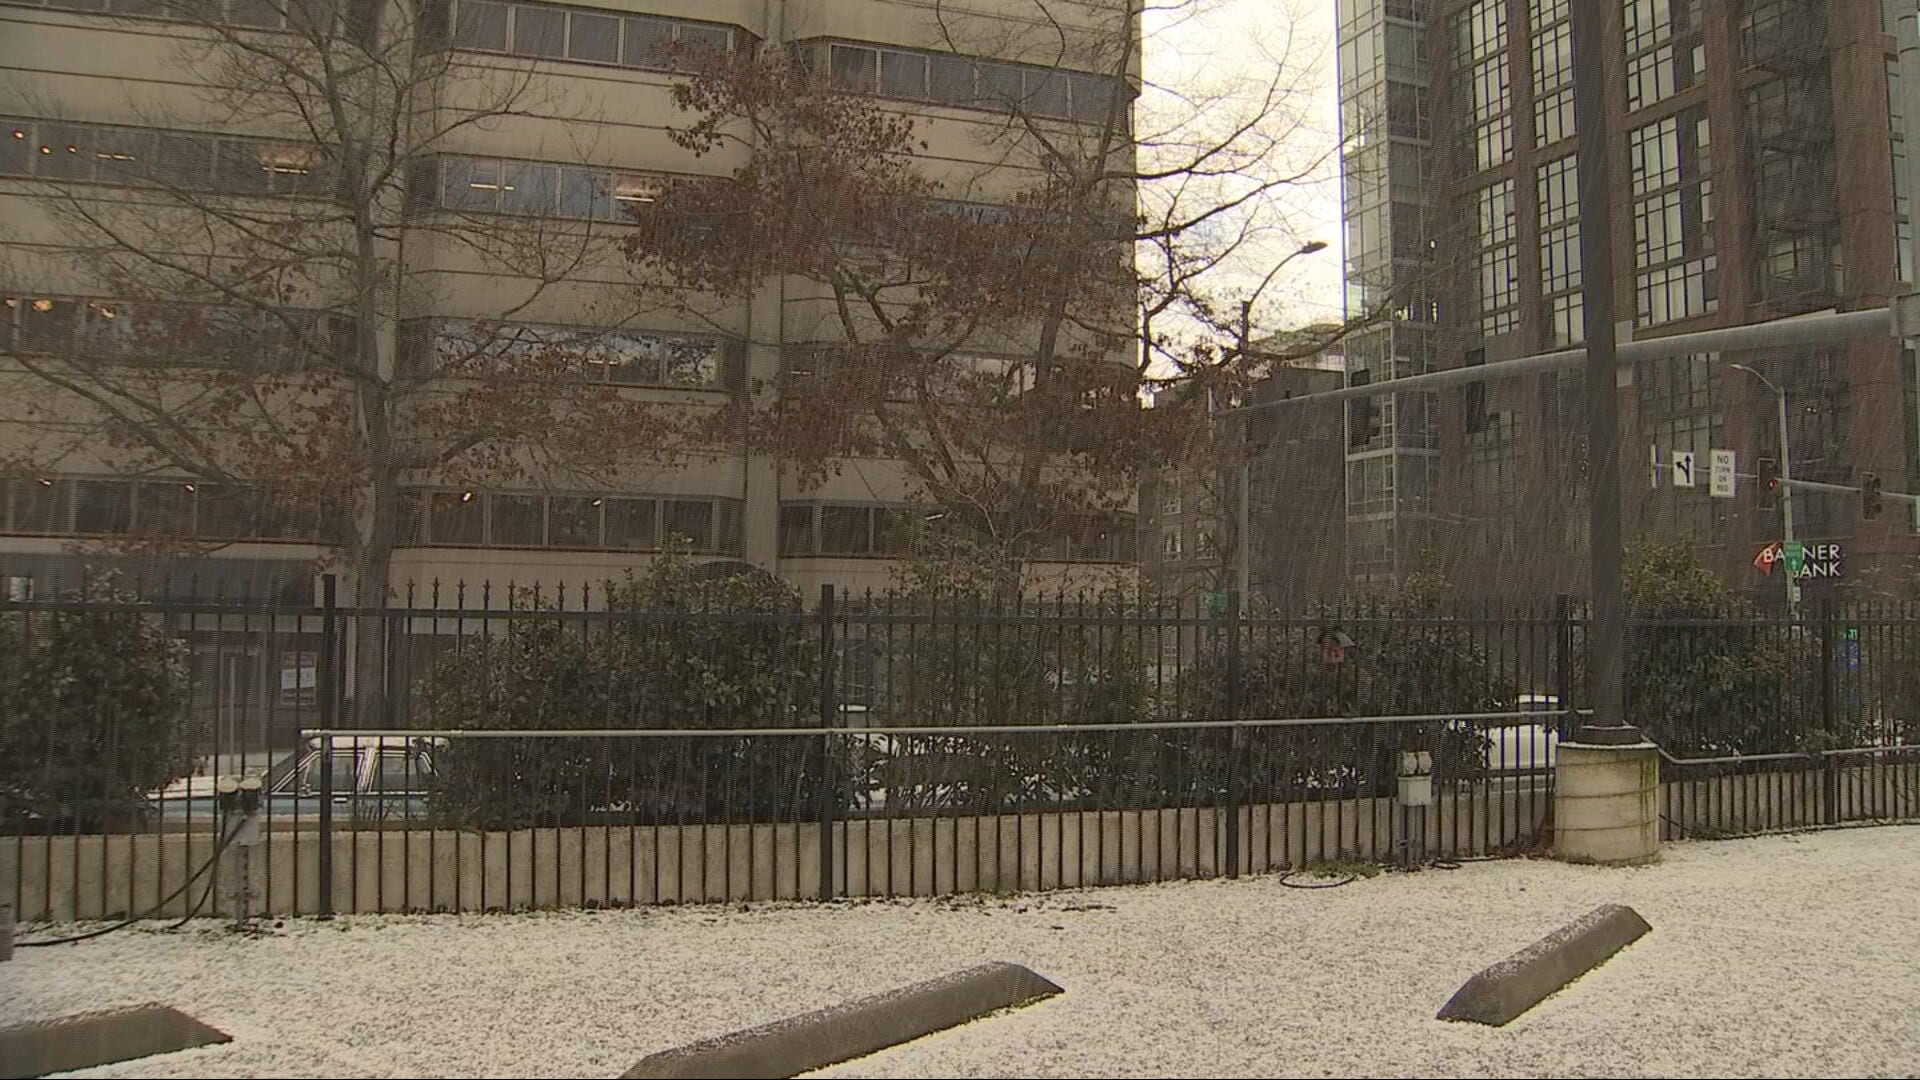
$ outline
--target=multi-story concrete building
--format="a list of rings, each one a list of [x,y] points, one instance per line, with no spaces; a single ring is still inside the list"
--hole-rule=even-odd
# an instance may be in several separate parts
[[[1896,199],[1901,153],[1891,9],[1869,0],[1603,0],[1614,177],[1614,279],[1621,341],[1815,311],[1884,305],[1912,273],[1903,263],[1907,197]],[[1352,313],[1359,314],[1380,274],[1417,307],[1386,333],[1412,325],[1431,353],[1395,348],[1412,370],[1492,362],[1568,346],[1584,335],[1569,0],[1340,0],[1341,76],[1348,136],[1362,135],[1345,178]],[[1914,412],[1915,362],[1892,341],[1864,340],[1822,348],[1644,362],[1620,379],[1627,535],[1684,540],[1731,583],[1779,594],[1779,577],[1761,578],[1749,565],[1760,545],[1781,538],[1780,512],[1756,503],[1750,478],[1735,500],[1651,481],[1650,454],[1732,449],[1749,479],[1760,457],[1780,458],[1776,396],[1741,363],[1784,389],[1790,406],[1789,454],[1794,477],[1848,484],[1875,473],[1890,490],[1912,490],[1920,447]],[[1384,486],[1349,484],[1349,530],[1371,528],[1369,513],[1420,522],[1459,583],[1479,594],[1533,598],[1584,587],[1584,375],[1572,372],[1496,381],[1443,395],[1419,439],[1440,461],[1436,474],[1407,473],[1400,437],[1388,444],[1379,417],[1408,394],[1377,398],[1367,432],[1349,431],[1355,452],[1379,439],[1396,458]],[[1799,540],[1843,543],[1851,587],[1887,591],[1911,582],[1915,520],[1899,505],[1864,521],[1856,497],[1798,492],[1792,497]],[[1402,524],[1394,554],[1404,561],[1412,539]]]
[[[186,317],[151,287],[73,259],[71,223],[47,203],[130,207],[162,187],[175,203],[246,197],[262,207],[246,253],[263,277],[275,275],[274,201],[326,197],[305,150],[300,110],[262,87],[234,86],[245,70],[183,65],[193,46],[221,35],[268,34],[330,4],[205,0],[201,22],[168,17],[183,9],[163,0],[6,0],[0,3],[0,208],[7,399],[0,420],[0,461],[17,459],[0,512],[0,549],[17,593],[56,573],[72,581],[81,546],[115,547],[160,527],[205,549],[198,580],[253,592],[310,597],[314,570],[336,556],[325,515],[254,506],[244,487],[162,469],[132,476],[111,439],[57,446],[73,397],[21,374],[27,356],[139,364],[132,326],[219,325],[235,348],[275,349],[280,338],[378,333],[385,377],[457,352],[478,320],[528,354],[564,351],[591,337],[591,368],[609,396],[708,411],[746,394],[774,394],[813,345],[832,298],[778,281],[701,321],[665,303],[646,310],[618,250],[624,214],[683,178],[729,173],[744,150],[697,154],[668,134],[686,119],[671,97],[689,52],[785,50],[917,122],[924,173],[989,202],[1006,161],[1007,108],[994,95],[1019,93],[1027,117],[1068,130],[1124,114],[1138,41],[1132,8],[1096,2],[1061,8],[998,0],[956,11],[904,0],[611,0],[564,4],[492,0],[341,0],[341,33],[379,34],[404,12],[418,48],[448,51],[438,81],[414,88],[368,85],[347,106],[411,109],[406,125],[444,124],[405,165],[404,204],[364,239],[403,270],[374,327],[350,318],[354,291],[307,264],[278,283],[290,299],[269,315],[207,299],[245,276],[209,269]],[[773,570],[804,590],[884,588],[903,539],[902,516],[923,513],[912,476],[895,462],[857,459],[805,484],[774,455],[745,440],[662,463],[636,457],[591,483],[495,485],[417,469],[396,499],[390,585],[468,582],[470,604],[481,584],[602,581],[668,545]],[[1065,525],[1045,567],[1055,575],[1133,561],[1131,514]],[[542,221],[535,269],[473,241],[466,223]],[[198,249],[187,235],[181,249],[211,265],[233,253]],[[118,180],[145,161],[145,185]]]

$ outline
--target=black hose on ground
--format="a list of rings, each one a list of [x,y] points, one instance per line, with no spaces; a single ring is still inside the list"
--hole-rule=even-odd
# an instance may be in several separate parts
[[[100,929],[66,937],[33,941],[18,941],[14,943],[16,948],[44,947],[82,942],[104,936],[155,916],[158,912],[183,894],[215,865],[220,857],[238,834],[237,827],[228,833],[205,863],[178,888],[146,911]],[[176,929],[197,914],[211,894],[213,882],[209,881],[207,889],[187,916],[169,928]]]

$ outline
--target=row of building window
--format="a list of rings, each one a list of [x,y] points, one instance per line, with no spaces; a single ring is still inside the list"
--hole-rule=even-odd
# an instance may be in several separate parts
[[[536,161],[457,155],[441,155],[414,164],[409,179],[409,203],[418,210],[431,206],[466,212],[507,214],[630,223],[678,185],[721,182],[714,177],[589,167]],[[926,199],[921,207],[979,225],[1045,225],[1041,210],[952,199]],[[845,221],[848,231],[869,235],[885,233],[889,222]],[[1131,229],[1118,217],[1110,224],[1118,236],[1130,235]]]
[[[739,554],[741,502],[731,499],[589,494],[550,494],[440,490],[411,492],[403,497],[399,534],[402,543],[433,546],[632,551],[678,550],[695,553]]]
[[[1026,115],[1090,123],[1106,123],[1115,105],[1119,83],[1111,76],[1064,70],[1054,67],[981,60],[948,52],[913,50],[842,41],[801,42],[794,47],[796,56],[813,70],[822,72],[847,89],[888,98],[994,111],[1017,111]]]
[[[135,480],[105,477],[15,478],[5,483],[4,531],[18,535],[101,537],[133,536],[221,541],[252,540],[315,542],[338,530],[328,528],[325,515],[319,509],[292,509],[243,485],[215,484],[178,479]]]
[[[340,6],[333,0],[197,0],[194,18],[226,25],[278,30],[287,28],[291,22],[330,14]],[[14,5],[165,19],[179,19],[180,0],[4,0]]]
[[[1650,326],[1709,313],[1718,309],[1719,275],[1717,256],[1710,255],[1703,258],[1641,271],[1636,276],[1636,326]]]
[[[926,521],[938,521],[941,515],[922,506],[820,502],[782,502],[779,512],[779,550],[781,557],[899,557],[910,553],[913,537]],[[1035,558],[1079,562],[1134,562],[1137,555],[1137,522],[1131,514],[1088,514],[1051,531],[1039,546]]]
[[[749,51],[757,39],[738,27],[706,21],[620,13],[580,6],[493,0],[449,0],[423,4],[424,33],[457,49],[657,71],[690,71],[702,56]],[[1095,123],[1107,121],[1115,103],[1118,81],[1109,76],[1031,65],[979,60],[947,52],[897,49],[849,42],[818,41],[797,44],[796,57],[854,89],[893,98],[1000,111],[1018,108],[1033,115]],[[206,0],[211,10],[194,16],[225,23],[280,29],[303,5],[282,0]],[[7,0],[11,2],[73,10],[169,18],[170,10],[165,0]]]
[[[58,122],[18,117],[0,119],[0,175],[67,181],[86,181],[236,195],[282,195],[322,197],[333,193],[332,170],[319,146],[237,136],[99,124]]]
[[[14,294],[0,297],[0,351],[175,365],[228,365],[273,370],[298,370],[352,355],[352,323],[344,317],[298,308],[260,308]],[[518,360],[558,355],[587,380],[623,385],[717,390],[738,383],[740,343],[710,335],[456,320],[414,320],[400,328],[398,358],[401,371],[415,375],[445,369],[467,374],[512,373]]]
[[[664,195],[670,184],[695,182],[697,178],[660,173],[628,171],[532,161],[451,155],[443,155],[414,164],[409,180],[410,201],[415,207],[434,206],[470,212],[532,215],[587,220],[629,222]]]
[[[351,321],[319,311],[284,307],[261,308],[19,294],[0,297],[0,351],[176,365],[229,365],[288,370],[310,367],[352,353]]]
[[[467,320],[439,319],[410,321],[400,330],[399,361],[402,371],[414,374],[440,370],[474,373],[512,370],[529,362],[557,358],[588,381],[623,385],[716,390],[737,382],[743,343],[710,335],[517,323],[496,323]]]
[[[448,0],[444,25],[430,28],[458,49],[493,52],[535,59],[557,59],[658,71],[687,70],[703,54],[721,54],[749,48],[755,39],[739,28],[704,21],[621,14],[600,9],[537,3],[510,3],[497,0]]]

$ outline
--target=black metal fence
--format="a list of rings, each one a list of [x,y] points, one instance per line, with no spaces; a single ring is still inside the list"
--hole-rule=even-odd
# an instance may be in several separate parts
[[[619,606],[594,589],[539,593],[422,589],[393,609],[249,603],[64,599],[0,603],[4,634],[0,878],[24,918],[222,908],[221,867],[190,881],[219,845],[218,776],[262,777],[264,842],[249,872],[250,904],[272,911],[474,908],[1048,887],[1235,873],[1345,860],[1413,861],[1536,847],[1550,828],[1552,746],[1571,730],[1583,698],[1583,619],[1566,599],[1535,610],[1332,608],[1286,618],[1204,605],[1089,597],[998,602],[824,593],[808,607]],[[1825,605],[1785,619],[1639,621],[1632,627],[1631,713],[1668,752],[1668,835],[1707,835],[1914,815],[1910,747],[1920,729],[1920,625],[1908,609]],[[170,662],[171,698],[139,666]],[[1804,773],[1823,770],[1823,795],[1808,801]]]

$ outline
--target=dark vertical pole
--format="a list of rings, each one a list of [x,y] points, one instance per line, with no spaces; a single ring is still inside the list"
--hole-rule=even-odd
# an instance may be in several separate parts
[[[1640,734],[1627,726],[1624,697],[1624,650],[1625,610],[1622,580],[1622,531],[1615,332],[1607,57],[1611,54],[1603,26],[1603,4],[1575,2],[1571,7],[1580,190],[1581,250],[1585,333],[1589,460],[1591,630],[1588,641],[1593,717],[1580,734],[1582,741],[1619,745],[1638,741]]]
[[[833,737],[830,732],[834,724],[836,708],[834,693],[835,675],[833,643],[834,588],[826,583],[821,589],[818,613],[820,658],[819,725],[823,732],[820,743],[821,753],[819,824],[819,900],[831,900],[834,894],[833,831],[837,782],[835,775]]]
[[[339,628],[337,608],[337,576],[329,573],[322,578],[323,603],[320,648],[317,660],[316,682],[321,727],[330,732],[337,722],[338,681],[336,643]],[[320,765],[318,876],[319,914],[325,916],[333,915],[333,737],[329,734],[322,737]]]
[[[1226,762],[1225,793],[1224,855],[1226,866],[1226,876],[1236,879],[1239,875],[1240,830],[1239,825],[1240,781],[1240,761],[1244,733],[1236,722],[1229,730],[1229,742]],[[1241,672],[1242,596],[1236,589],[1228,593],[1227,616],[1225,720],[1238,721],[1241,690]]]
[[[1570,737],[1576,726],[1572,721],[1576,706],[1573,695],[1572,663],[1574,630],[1572,597],[1566,594],[1560,594],[1555,597],[1554,614],[1555,643],[1554,674],[1554,691],[1559,714],[1554,721],[1562,739]]]
[[[1836,730],[1835,696],[1836,668],[1836,613],[1833,598],[1824,595],[1816,601],[1819,620],[1820,665],[1819,670],[1820,717],[1823,731],[1830,733]]]

